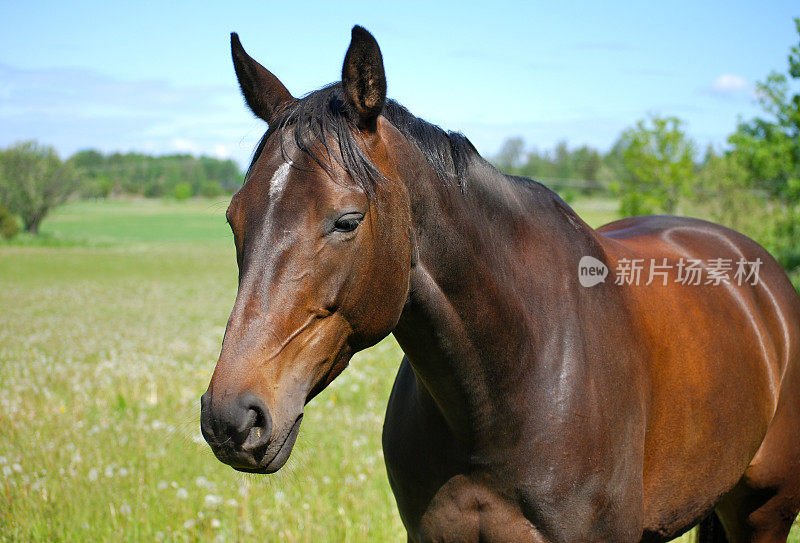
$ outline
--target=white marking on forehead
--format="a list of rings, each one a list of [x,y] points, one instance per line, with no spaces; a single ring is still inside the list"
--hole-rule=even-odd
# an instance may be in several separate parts
[[[270,201],[272,202],[280,198],[285,187],[292,164],[293,164],[291,160],[282,164],[275,172],[270,181]]]

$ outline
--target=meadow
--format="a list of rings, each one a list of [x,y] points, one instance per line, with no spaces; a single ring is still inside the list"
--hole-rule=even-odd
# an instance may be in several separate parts
[[[402,352],[391,338],[356,356],[342,376],[309,404],[294,453],[284,469],[270,477],[243,475],[216,461],[199,432],[199,398],[210,380],[236,290],[236,269],[232,239],[224,219],[226,202],[202,200],[183,202],[129,200],[104,202],[75,202],[62,207],[43,223],[43,236],[0,245],[0,540],[69,541],[404,541],[405,536],[385,474],[380,442],[384,409]],[[594,200],[574,206],[593,225],[613,219],[614,202]]]

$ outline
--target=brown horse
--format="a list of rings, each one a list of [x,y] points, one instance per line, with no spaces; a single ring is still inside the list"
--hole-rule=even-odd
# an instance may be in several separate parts
[[[268,71],[246,54],[236,35],[232,35],[233,62],[249,109],[269,124],[242,186],[227,210],[237,249],[239,288],[216,369],[202,401],[202,430],[218,459],[241,471],[270,474],[285,464],[296,439],[305,404],[345,369],[351,356],[393,332],[404,353],[388,407],[384,429],[384,451],[390,481],[410,541],[667,541],[702,521],[701,536],[711,541],[784,541],[800,506],[800,301],[783,270],[763,248],[741,234],[704,221],[673,217],[635,217],[592,230],[552,191],[531,180],[504,175],[482,159],[466,138],[426,123],[386,97],[386,81],[379,46],[366,29],[354,27],[340,82],[297,99]],[[746,277],[735,270],[736,263],[747,263]],[[583,286],[585,273],[598,284]],[[688,279],[690,268],[703,277]]]

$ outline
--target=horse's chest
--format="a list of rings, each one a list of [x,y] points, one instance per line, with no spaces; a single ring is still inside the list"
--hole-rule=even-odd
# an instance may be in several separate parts
[[[484,472],[479,473],[468,466],[455,441],[437,418],[424,416],[407,397],[393,396],[388,409],[384,433],[384,455],[391,484],[403,522],[407,529],[411,540],[423,542],[475,542],[479,541],[540,542],[547,541],[524,515],[518,503],[501,495]],[[403,380],[403,370],[397,378]]]
[[[614,470],[590,470],[588,475],[574,477],[574,472],[555,469],[555,456],[520,450],[509,451],[502,465],[476,467],[470,463],[471,456],[460,449],[441,418],[422,408],[414,390],[413,375],[408,368],[401,368],[388,410],[384,430],[384,455],[391,484],[403,522],[413,541],[511,541],[526,542],[595,540],[636,541],[640,533],[640,495],[633,489],[617,488],[623,491],[610,495],[608,489],[620,486],[607,479]]]

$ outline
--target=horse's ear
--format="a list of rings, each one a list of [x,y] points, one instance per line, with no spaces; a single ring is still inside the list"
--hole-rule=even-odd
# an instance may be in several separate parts
[[[236,33],[231,33],[231,50],[234,67],[242,93],[247,104],[254,114],[271,125],[282,106],[286,103],[294,99],[284,85],[270,72],[246,53]]]
[[[377,119],[383,109],[386,99],[386,80],[381,52],[376,40],[367,30],[360,26],[354,26],[352,30],[351,42],[346,54],[342,70],[342,84],[347,105],[359,127],[368,130],[375,130]]]

